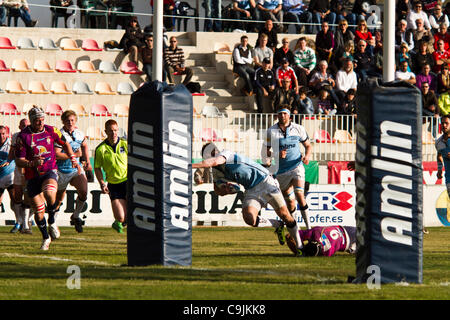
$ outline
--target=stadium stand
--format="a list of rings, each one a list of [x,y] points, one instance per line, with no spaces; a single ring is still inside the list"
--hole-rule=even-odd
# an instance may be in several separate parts
[[[38,60],[40,59],[36,60],[35,60],[34,64],[33,69],[35,72],[55,72],[55,70],[49,65],[48,61],[44,60]]]
[[[12,44],[11,40],[7,37],[0,37],[0,49],[16,49],[16,47],[12,45]]]
[[[117,93],[124,95],[131,95],[134,91],[134,90],[132,86],[129,82],[120,82],[117,87]]]
[[[58,104],[50,103],[52,104],[48,104],[45,109],[45,113],[52,116],[52,115],[59,116],[63,113],[63,108]]]
[[[28,92],[34,94],[48,94],[49,92],[41,81],[33,80],[29,82],[28,88]]]
[[[82,43],[82,44],[81,48],[86,51],[103,51],[103,49],[99,47],[99,46],[96,40],[92,39],[84,39]]]
[[[96,116],[110,116],[112,115],[106,106],[102,104],[93,104],[91,107],[90,114]]]
[[[82,81],[77,81],[73,83],[72,91],[76,94],[88,94],[90,95],[94,93],[90,88],[88,84]]]
[[[54,94],[72,94],[72,92],[68,89],[66,84],[62,81],[53,81],[51,84],[50,91]]]
[[[104,95],[114,95],[118,94],[116,92],[112,90],[111,85],[106,82],[97,82],[94,90],[97,94]]]
[[[31,39],[27,37],[21,37],[23,38],[19,38],[17,42],[17,48],[23,50],[37,50],[37,48]]]
[[[6,85],[5,91],[8,93],[23,94],[27,93],[26,92],[22,85],[19,81],[15,80],[9,80]]]
[[[69,61],[65,60],[58,60],[56,63],[55,70],[59,72],[65,72],[76,73],[77,71],[77,70],[73,68],[71,63]]]
[[[78,45],[75,40],[68,38],[64,38],[62,39],[61,39],[59,47],[63,50],[79,51],[82,50]]]
[[[39,40],[38,47],[42,50],[59,50],[59,48],[52,39],[48,38],[42,38]]]
[[[1,103],[0,106],[0,113],[3,115],[14,115],[18,114],[20,115],[21,113],[14,104],[10,103]]]
[[[102,73],[111,74],[115,74],[120,73],[120,72],[114,63],[107,61],[101,61],[99,67],[99,71]]]
[[[29,66],[25,59],[14,59],[12,63],[11,69],[15,72],[32,72],[32,70]]]
[[[88,115],[88,113],[85,108],[82,104],[78,104],[74,103],[70,105],[69,104],[68,110],[70,110],[75,111],[78,116],[84,116]]]
[[[0,59],[0,72],[9,72],[10,70],[11,69],[7,67],[5,62],[4,61]]]
[[[78,62],[77,67],[78,72],[85,73],[99,73],[99,71],[95,69],[95,68],[94,64],[90,61],[89,61],[82,60]]]

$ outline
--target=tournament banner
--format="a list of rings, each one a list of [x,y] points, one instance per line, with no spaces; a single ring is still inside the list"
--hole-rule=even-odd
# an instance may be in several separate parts
[[[349,161],[330,161],[327,163],[328,171],[328,184],[354,184],[354,170],[348,167]],[[441,179],[437,178],[437,161],[431,161],[422,163],[423,171],[423,185],[438,185],[445,184],[445,177]]]
[[[128,264],[134,266],[155,264],[170,265],[191,265],[192,259],[192,152],[192,118],[193,107],[191,94],[184,85],[170,86],[164,82],[154,81],[145,84],[132,94],[130,103],[128,143],[129,147],[128,162],[127,209],[128,231],[127,235],[128,247]]]
[[[421,93],[416,87],[405,82],[396,82],[382,83],[377,80],[371,80],[360,84],[357,93],[358,115],[355,183],[356,187],[356,215],[357,237],[356,272],[356,282],[366,282],[375,266],[381,283],[399,282],[404,281],[409,282],[422,283],[423,273],[423,259],[422,255],[423,235],[422,228],[423,224],[422,143],[421,139],[422,125],[422,106]]]

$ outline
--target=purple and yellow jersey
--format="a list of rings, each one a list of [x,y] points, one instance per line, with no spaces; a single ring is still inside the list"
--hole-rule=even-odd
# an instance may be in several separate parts
[[[44,125],[44,131],[37,133],[33,133],[30,126],[28,126],[19,133],[16,152],[16,158],[24,158],[31,161],[38,157],[42,157],[44,160],[43,165],[36,168],[25,168],[25,179],[28,180],[42,175],[50,171],[57,169],[56,160],[56,156],[54,144],[64,145],[66,141],[59,130],[55,127],[47,125]]]
[[[309,240],[316,241],[322,244],[323,249],[321,253],[322,256],[333,256],[336,252],[341,251],[347,251],[350,247],[350,238],[346,231],[343,227],[339,226],[329,226],[327,227],[314,227],[308,230],[300,230],[299,232],[302,240]]]

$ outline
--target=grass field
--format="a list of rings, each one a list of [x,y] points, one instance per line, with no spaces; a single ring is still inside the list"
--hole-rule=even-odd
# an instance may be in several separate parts
[[[135,267],[126,267],[126,235],[119,235],[110,228],[86,228],[84,233],[78,234],[71,228],[61,228],[62,235],[60,239],[53,242],[49,252],[40,252],[41,236],[35,227],[33,235],[9,234],[10,227],[0,227],[0,299],[102,299],[215,300],[244,300],[365,299],[450,299],[450,228],[429,228],[430,233],[424,236],[424,284],[384,285],[378,290],[369,290],[365,284],[358,285],[346,283],[348,275],[355,275],[355,257],[343,252],[331,258],[294,258],[287,247],[279,245],[272,230],[266,228],[196,227],[193,231],[193,262],[191,267],[165,267],[161,266]],[[66,284],[69,276],[66,269],[71,265],[79,266],[81,273],[80,289],[68,289]]]

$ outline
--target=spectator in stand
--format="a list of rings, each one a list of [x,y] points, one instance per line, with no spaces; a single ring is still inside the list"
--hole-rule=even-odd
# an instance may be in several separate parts
[[[375,54],[379,51],[383,51],[383,42],[382,31],[378,30],[377,29],[374,33],[374,35],[375,45],[373,50],[373,54]]]
[[[310,115],[314,114],[314,107],[312,101],[307,95],[307,87],[303,87],[299,89],[299,91],[298,110],[294,109],[293,113],[295,114],[299,113],[300,114],[306,114]]]
[[[366,49],[368,44],[363,40],[359,40],[354,56],[355,70],[358,76],[359,81],[364,81],[370,76],[376,76],[374,69],[374,62],[373,57]]]
[[[255,76],[254,80],[255,82],[256,100],[258,111],[259,113],[263,113],[263,97],[271,97],[275,89],[275,76],[270,68],[271,61],[267,58],[263,58],[263,67],[259,68],[255,71]]]
[[[233,61],[233,72],[237,73],[245,82],[245,87],[241,90],[245,95],[249,96],[253,94],[253,81],[255,74],[255,70],[252,65],[253,62],[252,51],[248,46],[248,37],[245,35],[241,37],[241,43],[237,46],[235,48],[232,55]]]
[[[0,3],[0,26],[7,26],[6,23],[6,15],[7,11],[5,6],[3,2],[3,0],[1,0]]]
[[[443,40],[444,42],[444,48],[445,50],[449,50],[450,46],[450,36],[448,32],[448,25],[444,24],[446,23],[441,23],[441,24],[437,33],[434,34],[434,49],[437,50],[438,50],[437,43],[439,40]]]
[[[295,22],[296,33],[300,35],[302,26],[301,23],[302,22],[306,23],[305,28],[305,33],[312,34],[311,23],[308,19],[307,8],[303,0],[283,0],[283,4],[284,20],[286,22]],[[285,31],[287,31],[289,25],[285,25]]]
[[[335,58],[335,65],[339,68],[340,68],[342,64],[339,60],[342,56],[345,51],[345,45],[350,41],[354,42],[353,41],[355,37],[353,33],[348,29],[348,21],[344,19],[340,21],[339,21],[337,30],[335,31],[334,36],[334,48],[333,50]]]
[[[316,55],[313,49],[307,47],[306,42],[306,37],[301,37],[298,41],[298,49],[294,52],[295,64],[294,69],[298,78],[298,82],[300,86],[307,86],[311,71],[316,67]]]
[[[182,83],[185,85],[189,83],[192,79],[193,73],[192,69],[185,66],[185,60],[184,53],[183,49],[177,46],[177,40],[175,36],[171,36],[169,40],[170,45],[164,50],[164,68],[170,83],[174,83],[173,75],[175,72],[179,75],[186,75]]]
[[[143,65],[143,70],[147,77],[147,81],[150,82],[152,81],[152,66],[153,44],[153,36],[149,34],[145,35],[144,40],[146,45],[141,50],[141,54]]]
[[[357,116],[357,111],[356,98],[355,100],[356,94],[356,89],[349,89],[345,95],[344,99],[341,104],[337,106],[337,114],[343,115],[347,115],[347,117],[342,117],[342,129],[350,132],[353,130],[354,120]]]
[[[125,53],[129,54],[130,60],[136,64],[138,64],[138,58],[140,49],[146,45],[143,42],[144,35],[139,25],[138,20],[136,16],[132,17],[120,42],[120,46],[123,48]]]
[[[422,19],[417,19],[416,22],[417,29],[412,31],[413,35],[413,41],[415,45],[419,43],[419,41],[423,41],[423,42],[427,43],[428,46],[430,51],[433,50],[434,41],[434,37],[431,31],[424,28],[424,25]],[[415,47],[413,51],[417,50]],[[410,50],[412,50],[411,47]]]
[[[276,28],[278,32],[283,32],[283,24],[282,26],[283,21],[282,0],[258,0],[257,5],[257,10],[259,10],[259,18],[264,21],[271,20],[277,24]]]
[[[173,0],[163,0],[163,14],[169,16],[173,16],[175,13],[174,8],[175,10],[175,1]],[[163,24],[167,31],[173,31],[174,28],[173,17],[164,17],[163,20]],[[151,7],[154,8],[153,0],[151,0],[150,3]]]
[[[337,113],[336,105],[335,105],[333,100],[327,90],[322,89],[319,93],[317,103],[317,113],[327,115],[333,115]]]
[[[396,7],[396,21],[398,21],[402,19],[405,19],[406,20],[408,14],[412,7],[411,2],[408,0],[397,0]]]
[[[314,25],[313,28],[313,33],[318,33],[318,25],[322,23],[325,19],[329,24],[334,25],[336,21],[336,13],[332,12],[329,0],[311,0],[308,9],[308,16],[309,16],[307,20],[311,20]]]
[[[342,103],[348,90],[352,89],[356,90],[358,82],[356,73],[353,70],[353,61],[347,59],[344,63],[342,69],[337,72],[336,77],[336,88],[335,92],[337,97],[336,104],[339,105]]]
[[[232,19],[241,20],[247,20],[252,21],[250,20],[258,21],[256,6],[255,0],[233,0],[232,7],[231,15]],[[255,29],[255,25],[252,23],[240,22],[236,21],[234,24],[233,29],[245,30],[249,32]]]
[[[326,90],[330,92],[331,93],[335,87],[335,82],[332,76],[328,71],[328,63],[324,60],[323,60],[318,63],[318,70],[314,73],[309,82],[309,86],[317,96],[321,90]]]
[[[28,5],[27,0],[3,0],[3,2],[4,6],[10,10],[10,12],[14,11],[18,11],[18,12],[26,27],[35,27],[38,22],[38,20],[32,20],[31,15],[31,11]]]
[[[398,23],[398,27],[395,32],[395,49],[397,52],[400,51],[400,45],[404,43],[407,44],[410,49],[414,48],[413,34],[412,30],[407,30],[407,24],[406,20],[400,20]]]
[[[437,92],[437,78],[435,74],[431,73],[431,69],[429,65],[424,65],[422,71],[418,74],[416,74],[416,85],[420,90],[424,83],[428,83],[429,85],[430,90],[434,91],[432,92]]]
[[[425,116],[430,116],[439,117],[439,105],[438,100],[435,94],[431,89],[430,91],[430,86],[428,83],[424,83],[421,88],[422,96],[423,107],[423,111],[422,115]]]
[[[336,56],[336,67],[340,70],[346,60],[350,60],[353,61],[354,59],[353,55],[354,53],[354,44],[352,40],[349,40],[349,41],[345,43],[344,50],[344,51],[340,56]]]
[[[443,14],[442,6],[438,3],[433,9],[432,13],[429,16],[429,21],[432,29],[431,29],[433,33],[437,33],[439,29],[441,23],[445,23],[448,27],[450,24],[448,17],[444,12]]]
[[[423,41],[419,41],[418,45],[417,46],[415,54],[412,56],[413,66],[413,72],[416,73],[420,72],[420,71],[425,64],[428,64],[433,70],[434,66],[434,60],[433,56],[430,52],[427,43]]]
[[[221,12],[222,8],[222,0],[206,0],[204,1],[205,7],[205,17],[210,18],[214,18],[211,20],[209,19],[205,20],[205,24],[204,27],[206,32],[212,32],[210,31],[218,32],[222,32],[222,23],[220,19],[222,18]]]
[[[274,55],[274,68],[278,68],[281,64],[282,61],[285,57],[288,61],[290,65],[294,65],[295,60],[294,58],[294,54],[291,49],[290,51],[289,44],[289,39],[287,38],[283,38],[282,41],[282,46],[276,49]]]
[[[336,13],[336,23],[338,23],[338,25],[341,20],[346,20],[349,24],[354,25],[356,24],[356,15],[353,13],[348,11],[347,8],[349,5],[350,0],[331,0],[330,4],[332,12]]]
[[[355,36],[354,43],[358,44],[360,40],[364,40],[367,43],[369,52],[372,53],[375,45],[375,41],[372,34],[368,29],[367,22],[364,20],[360,20],[358,23],[357,28],[355,32]]]
[[[67,7],[73,5],[73,1],[71,0],[70,1],[64,0],[50,0],[50,6],[63,7],[65,8],[57,8],[51,7],[50,10],[54,13],[52,14],[57,14],[64,17],[64,25],[66,29],[67,27],[67,21],[71,14],[67,14]],[[57,19],[55,15],[52,20],[52,27],[56,27],[57,25]]]
[[[400,80],[405,81],[411,84],[415,84],[416,83],[416,79],[415,74],[409,71],[408,70],[408,63],[405,61],[404,61],[400,64],[400,68],[395,73],[395,80]]]
[[[268,47],[267,48],[268,36],[264,34],[261,34],[259,38],[259,46],[256,47],[253,51],[253,60],[255,69],[262,67],[262,62],[264,58],[269,58],[270,60],[270,69],[274,68],[273,67],[273,56],[274,54],[272,49]]]
[[[290,77],[285,77],[282,81],[282,87],[276,87],[272,101],[273,112],[275,112],[280,105],[287,104],[293,109],[298,109],[298,102],[299,98],[294,89],[290,89],[291,85],[291,81]]]
[[[412,72],[413,66],[412,59],[410,53],[409,54],[409,49],[406,43],[402,43],[400,46],[399,52],[397,52],[395,57],[396,63],[396,67],[397,71],[399,69],[402,62],[405,61],[408,63],[408,71]]]
[[[285,77],[289,77],[291,80],[290,85],[291,83],[290,89],[294,89],[296,94],[298,94],[299,88],[298,82],[297,79],[295,72],[289,65],[289,61],[287,59],[283,59],[281,65],[277,68],[275,76],[278,87],[282,87],[282,81]]]
[[[439,95],[444,93],[450,91],[450,78],[449,65],[445,64],[444,64],[440,73],[438,73],[437,78],[437,94]]]
[[[272,49],[274,52],[278,44],[278,40],[277,33],[276,29],[273,28],[273,21],[269,19],[270,20],[266,20],[264,27],[258,32],[258,37],[256,45],[255,43],[255,47],[259,47],[259,42],[261,35],[265,34],[267,37],[267,42],[266,46]]]
[[[410,29],[415,29],[417,28],[416,24],[416,20],[420,18],[421,19],[423,20],[425,28],[428,30],[432,29],[429,21],[426,12],[422,11],[423,6],[422,5],[421,1],[416,1],[413,6],[413,9],[409,11],[409,12],[406,19],[407,21],[407,28]]]
[[[331,57],[333,53],[334,43],[334,37],[333,32],[329,31],[329,27],[328,22],[324,21],[322,23],[322,29],[316,36],[315,42],[316,46],[316,52],[318,60],[324,60],[328,62],[331,62]]]
[[[445,50],[445,45],[444,41],[441,39],[437,41],[437,50],[433,52],[434,66],[433,72],[437,73],[442,69],[442,65],[444,64],[448,65],[450,62],[450,55],[449,51]]]

